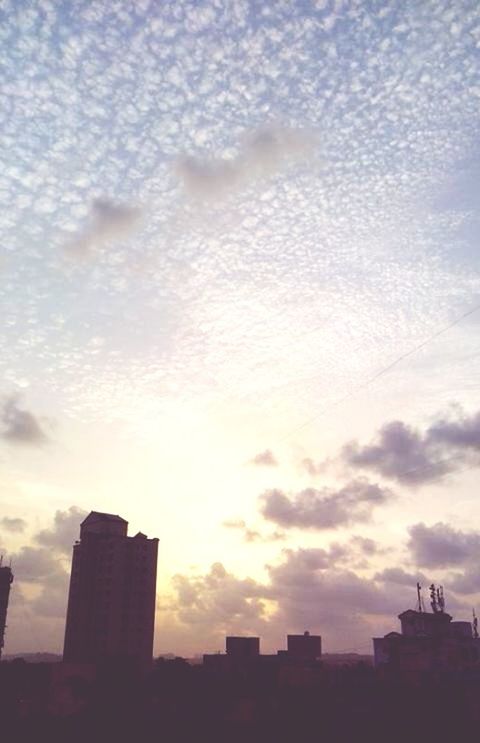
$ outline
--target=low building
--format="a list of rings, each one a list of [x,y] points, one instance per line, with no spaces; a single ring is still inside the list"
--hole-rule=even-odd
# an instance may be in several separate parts
[[[287,635],[287,653],[288,657],[294,659],[315,661],[320,659],[322,654],[321,636],[315,635],[311,635],[309,631],[305,631],[302,635]]]
[[[256,637],[232,636],[226,636],[226,651],[227,655],[237,658],[254,658],[259,656],[260,652],[260,638]]]
[[[226,653],[207,654],[203,656],[203,664],[205,669],[215,674],[238,677],[262,679],[269,678],[277,678],[280,683],[293,683],[298,685],[309,682],[313,676],[317,674],[321,667],[321,637],[317,635],[312,635],[307,631],[300,635],[287,635],[287,650],[280,650],[275,654],[260,654],[260,639],[256,637],[236,637],[230,636],[226,638]]]

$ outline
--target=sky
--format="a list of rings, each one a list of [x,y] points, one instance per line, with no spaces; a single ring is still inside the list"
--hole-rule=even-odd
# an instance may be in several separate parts
[[[285,634],[309,630],[323,635],[323,651],[372,652],[371,637],[398,628],[397,613],[416,606],[416,584],[442,583],[450,613],[467,621],[480,598],[478,477],[480,466],[480,215],[480,10],[475,0],[325,0],[102,1],[4,1],[0,7],[2,55],[0,217],[0,550],[14,571],[5,652],[62,651],[71,551],[82,518],[91,510],[120,514],[137,531],[159,539],[155,653],[193,654],[224,649],[225,634],[259,634],[264,653],[285,647]]]

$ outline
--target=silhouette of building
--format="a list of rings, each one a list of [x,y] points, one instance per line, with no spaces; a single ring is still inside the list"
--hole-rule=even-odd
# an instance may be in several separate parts
[[[133,537],[127,537],[128,522],[119,516],[92,511],[80,525],[80,540],[75,543],[73,551],[63,659],[70,663],[93,663],[105,660],[130,660],[147,666],[152,660],[153,647],[158,539],[149,539],[140,532]]]
[[[320,659],[322,654],[321,643],[321,637],[316,635],[311,635],[309,631],[305,631],[302,635],[287,635],[287,654],[291,659],[306,660],[311,660],[311,661]]]
[[[0,659],[4,645],[4,639],[8,606],[10,590],[11,585],[13,581],[13,574],[9,566],[2,566],[2,557],[0,557]]]
[[[321,636],[312,635],[307,631],[300,635],[287,635],[287,650],[278,650],[276,654],[260,654],[260,641],[259,637],[237,636],[226,636],[226,653],[207,654],[203,655],[203,666],[208,672],[226,677],[247,678],[256,679],[277,677],[282,684],[308,684],[314,676],[318,675],[321,668]]]
[[[432,612],[425,611],[420,595],[420,586],[417,587],[419,597],[417,610],[408,609],[400,614],[401,632],[390,632],[382,638],[373,638],[375,667],[381,670],[410,675],[457,671],[462,672],[480,666],[480,643],[475,619],[473,627],[468,621],[452,621],[452,616],[446,613],[442,590],[430,585]]]
[[[260,639],[257,637],[231,636],[226,636],[226,652],[228,656],[239,658],[251,658],[258,657],[260,653]]]

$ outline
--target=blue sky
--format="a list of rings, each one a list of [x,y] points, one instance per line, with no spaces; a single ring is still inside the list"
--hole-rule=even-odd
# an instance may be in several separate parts
[[[215,2],[39,2],[2,4],[0,36],[3,51],[0,126],[2,145],[0,237],[0,328],[3,416],[0,505],[7,519],[22,518],[22,529],[0,528],[0,544],[19,563],[9,641],[15,650],[30,642],[22,621],[48,585],[59,595],[55,617],[38,614],[38,645],[60,649],[68,552],[60,547],[51,573],[21,577],[30,549],[45,557],[39,533],[67,520],[74,535],[80,510],[113,510],[161,541],[157,649],[191,652],[215,647],[224,630],[261,631],[273,644],[284,625],[308,623],[340,648],[344,630],[329,582],[359,586],[388,568],[387,544],[395,564],[409,565],[413,587],[419,549],[407,548],[409,528],[418,522],[451,524],[457,540],[480,525],[475,504],[473,446],[437,436],[434,421],[456,421],[470,437],[476,429],[479,313],[470,315],[437,338],[433,336],[480,303],[478,199],[479,191],[480,14],[476,2],[355,2],[351,0],[261,3],[219,0]],[[273,489],[292,494],[314,488],[314,505],[341,491],[355,477],[340,454],[347,441],[376,442],[384,425],[396,420],[423,433],[391,468],[359,473],[390,489],[394,472],[428,457],[456,456],[466,470],[410,488],[397,478],[395,494],[370,513],[363,486],[356,492],[359,521],[329,527],[291,525],[276,539],[257,498]],[[330,611],[322,619],[307,607],[298,616],[281,580],[286,568],[312,572]],[[385,626],[392,611],[378,581],[378,596],[358,598],[358,643]],[[228,621],[215,602],[238,591],[244,602]],[[375,374],[430,337],[427,345],[372,383]],[[321,568],[303,559],[299,549],[326,550]],[[378,541],[378,550],[359,557],[359,537]],[[191,640],[195,622],[204,627],[202,648]],[[268,450],[276,463],[252,465],[250,461]],[[227,572],[212,579],[210,566],[219,562]],[[343,558],[330,546],[344,544]],[[207,593],[217,580],[219,595]]]

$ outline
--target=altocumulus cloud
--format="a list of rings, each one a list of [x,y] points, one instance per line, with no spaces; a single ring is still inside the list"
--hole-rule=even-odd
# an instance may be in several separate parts
[[[48,437],[34,414],[27,410],[20,407],[18,399],[14,394],[5,399],[1,407],[0,420],[0,437],[12,444],[27,445],[42,445],[48,441]]]
[[[467,461],[480,466],[480,411],[469,415],[457,410],[453,416],[438,416],[436,421],[422,432],[398,420],[389,422],[382,427],[372,443],[363,446],[354,440],[344,446],[341,455],[344,462],[353,467],[371,470],[385,477],[412,485],[419,485],[430,482],[443,475],[456,470]]]
[[[293,527],[319,529],[332,529],[370,520],[374,507],[388,503],[393,497],[393,493],[388,489],[363,479],[357,479],[337,490],[308,488],[291,497],[279,489],[268,490],[260,496],[260,510],[264,517],[286,528]]]

